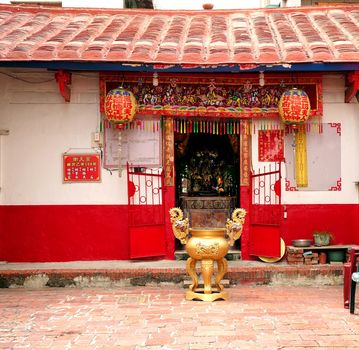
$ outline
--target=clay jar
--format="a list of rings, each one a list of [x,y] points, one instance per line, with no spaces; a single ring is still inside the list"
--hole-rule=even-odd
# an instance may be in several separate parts
[[[321,252],[320,254],[319,252],[319,264],[326,264],[327,262],[327,254],[325,252]]]

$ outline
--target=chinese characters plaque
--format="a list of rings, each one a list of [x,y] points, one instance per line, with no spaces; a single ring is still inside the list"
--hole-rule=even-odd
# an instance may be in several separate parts
[[[267,131],[260,130],[259,132],[258,145],[259,161],[269,162],[270,161],[283,161],[284,157],[283,134],[283,130],[265,130]]]
[[[63,182],[98,182],[101,180],[100,173],[100,154],[63,154]]]

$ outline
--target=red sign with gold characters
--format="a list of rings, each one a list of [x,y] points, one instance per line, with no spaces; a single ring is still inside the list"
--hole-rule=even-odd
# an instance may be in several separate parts
[[[70,182],[98,182],[101,180],[100,173],[101,166],[100,165],[100,154],[63,154],[63,180],[65,183]]]
[[[284,132],[283,130],[259,130],[258,139],[258,151],[259,161],[266,162],[276,161],[276,162],[284,160],[284,142],[283,138]]]

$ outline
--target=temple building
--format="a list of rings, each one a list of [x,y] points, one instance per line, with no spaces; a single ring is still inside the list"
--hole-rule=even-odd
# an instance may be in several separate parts
[[[192,227],[223,227],[235,208],[243,208],[248,212],[241,239],[234,245],[243,260],[266,258],[275,260],[281,257],[283,248],[296,239],[313,239],[313,232],[330,232],[333,244],[359,244],[359,5],[352,4],[231,10],[158,10],[151,8],[152,1],[144,1],[149,8],[105,9],[13,4],[0,7],[0,261],[29,262],[85,260],[173,259],[176,251],[183,248],[173,235],[168,212],[173,206],[182,208]],[[136,8],[136,1],[126,1]]]

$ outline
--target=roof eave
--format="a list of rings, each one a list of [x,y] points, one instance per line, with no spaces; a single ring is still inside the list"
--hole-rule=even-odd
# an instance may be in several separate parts
[[[62,69],[76,71],[131,71],[154,72],[154,71],[190,73],[201,72],[216,73],[214,72],[229,73],[233,72],[237,73],[266,71],[269,72],[285,72],[306,71],[313,72],[336,71],[348,71],[359,70],[359,62],[332,62],[328,63],[320,62],[301,63],[249,64],[229,64],[207,65],[178,64],[146,63],[132,63],[77,61],[0,61],[0,68],[41,68],[53,70]]]

